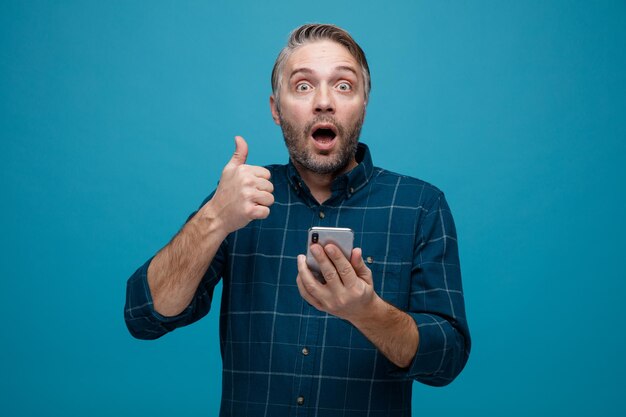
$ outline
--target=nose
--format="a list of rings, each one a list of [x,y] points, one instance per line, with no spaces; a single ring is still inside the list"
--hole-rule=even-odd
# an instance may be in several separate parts
[[[334,100],[331,92],[328,86],[322,84],[317,90],[315,98],[315,114],[324,113],[333,113],[334,115],[335,109]]]

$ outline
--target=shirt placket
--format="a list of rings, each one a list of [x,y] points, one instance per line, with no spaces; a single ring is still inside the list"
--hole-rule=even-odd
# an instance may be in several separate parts
[[[311,407],[315,407],[321,364],[321,347],[322,336],[320,332],[326,314],[317,310],[306,302],[303,313],[306,315],[306,325],[301,327],[299,340],[303,341],[301,345],[297,346],[302,363],[301,370],[301,375],[294,388],[295,398],[294,416],[307,416]],[[311,226],[334,226],[333,215],[334,211],[332,207],[321,204],[310,207],[313,215],[313,220]]]
[[[318,341],[321,317],[321,313],[307,303],[303,312],[306,316],[306,325],[301,328],[300,340],[303,342],[297,348],[301,363],[301,373],[294,390],[295,396],[293,400],[295,404],[293,416],[307,416],[314,399],[317,386],[317,378],[314,377],[319,374],[319,370],[320,350],[318,346]]]

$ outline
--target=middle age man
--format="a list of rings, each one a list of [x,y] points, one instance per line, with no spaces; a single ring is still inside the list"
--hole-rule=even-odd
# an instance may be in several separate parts
[[[166,247],[144,265],[129,279],[125,315],[130,332],[137,337],[152,339],[204,317],[210,306],[213,290],[220,277],[224,277],[220,331],[223,371],[221,415],[411,415],[411,384],[414,379],[433,385],[445,385],[457,376],[467,361],[470,343],[464,307],[454,223],[442,192],[425,182],[374,167],[367,147],[358,141],[369,94],[369,69],[363,52],[346,31],[335,26],[312,24],[295,29],[276,62],[272,77],[273,92],[270,102],[273,119],[282,129],[291,163],[266,168],[246,165],[248,146],[242,137],[236,137],[236,152],[223,170],[218,188]],[[311,226],[340,226],[354,229],[356,248],[347,260],[335,245],[312,245],[311,250],[319,264],[327,284],[317,282],[301,254],[305,250],[307,231]]]

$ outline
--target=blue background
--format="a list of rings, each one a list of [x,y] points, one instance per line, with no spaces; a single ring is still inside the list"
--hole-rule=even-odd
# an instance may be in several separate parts
[[[373,89],[362,138],[372,148],[375,164],[432,182],[445,191],[457,221],[469,319],[475,345],[466,369],[451,386],[436,389],[414,384],[414,415],[458,416],[623,415],[625,384],[624,268],[626,128],[626,3],[622,1],[446,1],[337,3],[156,1],[49,2],[3,1],[0,5],[0,254],[0,315],[3,319],[0,349],[0,416],[217,415],[221,387],[217,321],[218,301],[206,319],[154,342],[134,341],[126,331],[122,315],[126,278],[146,259],[163,246],[210,191],[234,149],[233,135],[244,135],[250,146],[249,163],[260,165],[288,160],[280,131],[271,121],[268,103],[270,69],[290,30],[304,22],[333,22],[347,28],[364,47],[371,65]]]

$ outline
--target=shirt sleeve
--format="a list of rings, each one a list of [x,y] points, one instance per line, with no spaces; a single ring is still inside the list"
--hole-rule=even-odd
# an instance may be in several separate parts
[[[155,311],[151,294],[147,280],[147,271],[153,257],[136,270],[127,281],[126,300],[124,311],[125,322],[131,335],[139,339],[156,339],[177,328],[191,324],[205,316],[210,310],[214,289],[222,275],[226,257],[226,240],[221,245],[204,275],[190,304],[178,316],[166,317]],[[192,218],[195,212],[188,219]]]
[[[426,204],[426,209],[417,225],[417,238],[414,253],[410,298],[408,314],[415,320],[419,331],[419,343],[417,352],[410,366],[404,369],[395,368],[393,373],[434,386],[443,386],[453,381],[463,369],[469,357],[471,342],[466,316],[461,277],[456,230],[451,212],[443,194],[440,192]]]

